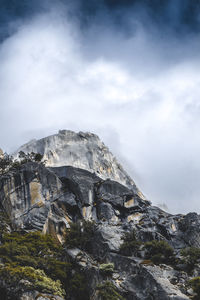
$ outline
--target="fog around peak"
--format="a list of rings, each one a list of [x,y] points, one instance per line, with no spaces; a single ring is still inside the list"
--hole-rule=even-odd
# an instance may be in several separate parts
[[[83,1],[56,1],[36,1],[32,4],[23,1],[9,8],[7,2],[2,1],[0,17],[1,26],[0,63],[0,100],[1,104],[0,117],[1,130],[0,135],[0,147],[10,153],[22,144],[33,138],[40,138],[55,133],[60,129],[68,129],[78,131],[90,131],[98,134],[125,167],[147,198],[155,204],[164,202],[171,212],[178,213],[193,211],[199,212],[198,202],[200,195],[199,181],[200,177],[200,142],[199,131],[200,127],[199,114],[200,79],[199,6],[198,1],[174,1],[151,1],[151,6],[144,1],[96,1],[89,0],[86,6]]]

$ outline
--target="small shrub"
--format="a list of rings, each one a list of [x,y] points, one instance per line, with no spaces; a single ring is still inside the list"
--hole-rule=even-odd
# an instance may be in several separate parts
[[[54,253],[61,251],[62,247],[56,243],[54,239],[49,235],[45,235],[40,232],[32,232],[24,234],[21,234],[17,232],[14,232],[10,234],[4,234],[3,237],[3,241],[6,245],[14,243],[16,243],[19,248],[24,249],[21,247],[26,247],[28,252],[32,256],[40,256],[45,255],[51,252],[56,252]],[[24,252],[20,252],[20,254],[25,254]],[[1,250],[1,245],[0,248]]]
[[[145,257],[148,259],[149,259],[155,264],[162,264],[160,263],[169,264],[173,264],[175,259],[174,252],[173,248],[165,241],[160,241],[155,240],[145,243],[144,248],[145,250],[146,248],[146,253]]]
[[[71,276],[72,267],[71,263],[63,261],[61,261],[56,258],[51,257],[47,259],[46,259],[41,262],[41,265],[43,265],[43,268],[49,277],[50,276],[53,280],[59,279],[65,286],[68,280]]]
[[[11,222],[8,216],[1,206],[0,204],[0,236],[1,238],[3,234],[8,233],[11,227]]]
[[[187,272],[190,273],[191,273],[195,266],[200,260],[200,249],[195,247],[189,247],[181,250],[181,254],[184,258],[184,263],[186,264],[187,268]]]
[[[78,272],[80,273],[75,273],[70,280],[68,290],[69,294],[74,298],[72,299],[81,300],[87,300],[89,299],[88,286],[86,278],[83,273]]]
[[[22,151],[20,151],[19,154],[20,163],[23,164],[27,163],[28,162],[34,162],[41,163],[42,159],[43,159],[43,155],[42,155],[39,153],[32,152],[30,153],[25,153]]]
[[[99,296],[101,300],[125,300],[117,291],[117,289],[112,282],[108,281],[104,282],[104,283],[97,286],[96,289],[98,292],[98,296]]]
[[[38,267],[38,260],[33,257],[32,257],[29,255],[18,255],[14,257],[14,260],[18,265],[23,266],[30,266],[36,268]]]
[[[13,162],[13,157],[7,154],[8,153],[3,153],[3,154],[0,158],[0,175],[2,175],[9,171],[9,170],[12,166]]]
[[[112,263],[109,263],[105,264],[101,264],[99,269],[102,274],[107,276],[112,275],[112,274],[114,271],[114,264]]]
[[[42,161],[43,157],[41,154],[32,152],[30,153],[25,153],[22,151],[20,151],[19,154],[19,159],[17,160],[15,159],[11,156],[6,153],[2,153],[4,154],[0,156],[0,175],[3,175],[9,171],[14,169],[19,169],[21,166],[22,165],[28,162],[36,162],[40,164],[45,165],[46,161]]]
[[[74,248],[76,247],[89,252],[91,251],[91,247],[92,241],[96,227],[95,223],[90,221],[82,221],[84,222],[72,223],[70,224],[70,228],[71,229],[67,230],[65,240],[66,246],[69,248]]]
[[[136,238],[135,232],[133,229],[131,232],[125,233],[125,234],[122,238],[123,242],[120,247],[120,253],[124,255],[130,256],[131,255],[137,255],[138,253],[139,248],[141,244]]]
[[[66,234],[65,241],[66,244],[68,248],[73,248],[82,246],[81,245],[81,235],[82,235],[81,231],[81,227],[80,223],[70,223],[70,229],[68,229]]]
[[[0,246],[0,255],[5,255],[9,257],[10,258],[12,258],[17,255],[25,255],[29,254],[29,251],[26,246],[16,244],[18,243],[14,241],[10,242],[6,242],[4,245]]]
[[[161,254],[156,254],[151,257],[151,260],[153,264],[158,265],[163,263],[167,264],[171,264],[167,258],[162,254],[160,253]]]
[[[195,300],[199,300],[200,298],[200,277],[196,277],[192,279],[189,281],[189,286],[191,286],[193,290],[196,294],[193,298]]]

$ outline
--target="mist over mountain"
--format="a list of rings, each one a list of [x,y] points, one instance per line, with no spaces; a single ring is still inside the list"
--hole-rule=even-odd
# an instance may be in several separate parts
[[[200,54],[199,31],[199,1],[176,0],[156,1],[86,1],[19,1],[0,1],[0,40],[0,101],[1,105],[0,116],[0,125],[3,129],[0,133],[0,147],[10,153],[32,138],[39,138],[56,133],[61,128],[79,131],[88,131],[97,133],[106,143],[142,189],[147,198],[155,203],[165,203],[172,212],[180,212],[199,211],[200,190],[199,185],[200,175],[199,98],[200,94],[199,81]]]

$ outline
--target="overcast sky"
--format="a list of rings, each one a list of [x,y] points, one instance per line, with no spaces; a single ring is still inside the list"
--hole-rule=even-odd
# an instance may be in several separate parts
[[[90,131],[98,134],[123,164],[147,198],[155,204],[165,203],[171,213],[183,213],[191,211],[200,212],[200,12],[199,1],[193,0],[137,0],[133,1],[129,0],[47,1],[24,1],[2,1],[0,3],[0,145],[5,151],[11,152],[30,139],[43,137],[55,133],[60,129],[68,129],[78,131]]]

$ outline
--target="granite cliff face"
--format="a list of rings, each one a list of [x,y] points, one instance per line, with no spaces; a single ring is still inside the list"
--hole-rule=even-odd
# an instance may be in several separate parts
[[[14,155],[17,156],[17,152],[22,151],[29,154],[32,151],[44,155],[44,160],[46,160],[46,166],[51,167],[72,166],[78,168],[84,169],[89,171],[104,179],[110,179],[116,181],[133,189],[139,193],[141,197],[144,197],[137,188],[134,182],[119,163],[109,150],[99,138],[97,135],[87,132],[86,133],[82,132],[77,133],[67,130],[60,130],[58,134],[55,134],[39,140],[33,140],[19,148]]]
[[[34,162],[29,162],[9,171],[0,177],[0,200],[2,212],[7,215],[10,221],[6,226],[8,232],[17,231],[22,233],[26,232],[39,231],[50,234],[55,240],[63,245],[67,261],[73,264],[73,268],[81,270],[87,283],[89,293],[82,299],[101,300],[109,299],[146,300],[182,300],[191,299],[194,294],[188,284],[189,279],[200,274],[200,268],[197,261],[191,270],[187,273],[187,264],[181,257],[181,249],[189,247],[200,248],[200,216],[194,213],[186,215],[171,215],[154,206],[144,199],[134,183],[105,146],[99,141],[98,137],[92,134],[75,133],[63,131],[57,135],[27,144],[19,149],[28,152],[34,151],[43,154],[48,161],[48,167]],[[51,294],[45,289],[41,291],[30,289],[28,283],[22,282],[20,292],[9,280],[9,284],[2,276],[0,267],[0,290],[4,291],[4,299],[28,300],[63,299],[59,294]],[[148,242],[166,241],[173,251],[173,260],[168,263],[166,257],[159,256],[152,258],[147,255]],[[126,235],[134,231],[139,245],[134,240],[127,239],[129,252],[123,252],[121,248]],[[80,243],[84,229],[85,223],[94,229],[87,231],[90,235],[86,243]],[[70,235],[65,233],[70,232],[71,224],[81,227],[78,238],[72,230]],[[78,300],[78,296],[66,293],[65,299]],[[72,288],[69,283],[67,290]],[[104,291],[104,295],[101,291],[102,286]],[[85,154],[90,152],[90,156]]]

